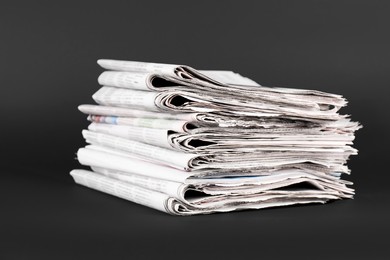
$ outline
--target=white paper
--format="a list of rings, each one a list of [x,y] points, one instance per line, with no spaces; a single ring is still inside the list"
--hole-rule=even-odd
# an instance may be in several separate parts
[[[136,203],[156,209],[167,213],[166,206],[167,200],[170,196],[154,191],[150,190],[137,186],[128,184],[128,183],[95,174],[92,172],[84,170],[74,170],[70,172],[76,183],[77,183],[99,191],[113,195]]]

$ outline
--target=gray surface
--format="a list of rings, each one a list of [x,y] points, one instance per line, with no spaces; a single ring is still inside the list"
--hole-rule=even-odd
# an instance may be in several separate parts
[[[102,258],[110,256],[165,257],[170,254],[176,257],[199,258],[203,256],[234,258],[251,255],[258,258],[266,256],[345,259],[369,258],[382,259],[390,252],[386,240],[380,239],[390,231],[389,189],[388,158],[388,105],[390,74],[389,1],[213,1],[184,2],[180,1],[94,1],[81,3],[30,1],[19,3],[11,1],[0,4],[0,48],[2,132],[2,170],[0,188],[2,194],[0,219],[1,245],[0,256],[4,259]],[[342,94],[350,101],[349,106],[342,112],[352,114],[354,120],[360,121],[365,127],[357,133],[356,147],[361,151],[349,161],[353,172],[349,179],[356,183],[357,194],[355,200],[337,202],[322,206],[305,206],[181,218],[171,216],[75,185],[67,173],[79,165],[74,159],[77,148],[83,145],[81,131],[87,124],[85,117],[75,109],[80,103],[92,103],[91,94],[98,89],[97,77],[102,70],[95,64],[98,57],[185,64],[201,69],[231,69],[254,79],[262,85],[317,89]]]

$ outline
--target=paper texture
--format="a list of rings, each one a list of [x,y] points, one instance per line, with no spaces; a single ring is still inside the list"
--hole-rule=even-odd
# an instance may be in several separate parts
[[[350,156],[358,153],[353,147],[354,133],[362,126],[339,112],[348,102],[341,95],[312,90],[272,87],[265,87],[246,77],[231,71],[209,70],[199,70],[183,65],[113,60],[99,60],[98,64],[105,69],[97,78],[101,87],[92,96],[98,105],[81,105],[77,108],[87,116],[90,125],[81,132],[87,145],[77,151],[77,158],[81,165],[86,166],[89,170],[73,170],[71,174],[76,183],[174,215],[191,215],[312,203],[325,203],[331,200],[348,199],[353,198],[355,192],[350,181],[342,179],[351,173],[347,163]]]

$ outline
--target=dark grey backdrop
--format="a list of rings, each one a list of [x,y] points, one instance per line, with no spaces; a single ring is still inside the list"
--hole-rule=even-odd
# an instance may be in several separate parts
[[[243,258],[251,255],[257,258],[274,256],[314,258],[383,258],[389,251],[387,239],[379,239],[389,231],[388,155],[388,109],[390,58],[390,3],[386,1],[309,1],[76,1],[2,1],[0,5],[0,59],[2,156],[0,234],[0,256],[4,259],[31,259],[83,257],[159,257],[173,256],[193,259],[205,257]],[[102,70],[96,64],[97,58],[110,58],[185,64],[201,69],[224,69],[237,71],[265,85],[316,89],[343,94],[351,103],[343,110],[365,126],[357,134],[356,146],[361,153],[350,161],[357,194],[354,200],[337,202],[322,206],[295,207],[181,218],[171,216],[73,184],[68,172],[79,165],[74,159],[77,148],[84,144],[80,132],[87,124],[85,117],[75,109],[79,103],[92,103],[91,94],[98,89],[97,77]]]

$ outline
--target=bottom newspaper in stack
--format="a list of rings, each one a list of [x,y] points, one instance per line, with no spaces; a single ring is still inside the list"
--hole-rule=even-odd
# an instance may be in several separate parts
[[[165,166],[133,158],[124,153],[93,145],[78,150],[78,156],[80,163],[91,166],[93,171],[85,170],[73,170],[71,174],[77,183],[101,191],[147,206],[172,214],[187,215],[217,212],[224,212],[243,209],[255,209],[296,204],[311,203],[324,203],[328,200],[353,197],[353,190],[345,186],[350,183],[335,176],[322,174],[314,171],[310,172],[297,169],[283,169],[270,172],[257,171],[246,176],[239,173],[223,173],[202,172],[194,174]]]

